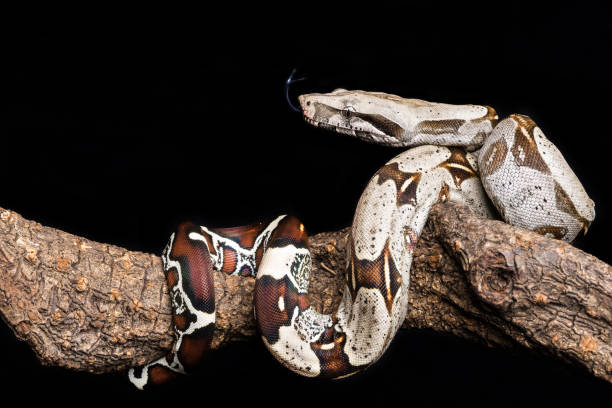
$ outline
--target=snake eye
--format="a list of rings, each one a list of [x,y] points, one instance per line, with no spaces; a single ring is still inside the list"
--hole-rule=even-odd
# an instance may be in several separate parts
[[[352,114],[355,110],[355,108],[351,106],[348,106],[347,108],[342,111],[342,116],[346,118],[350,118]]]

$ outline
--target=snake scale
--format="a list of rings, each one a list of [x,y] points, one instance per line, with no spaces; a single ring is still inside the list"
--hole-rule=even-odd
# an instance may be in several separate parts
[[[294,372],[310,377],[339,378],[359,372],[376,361],[386,350],[405,318],[408,302],[409,273],[413,250],[434,203],[450,200],[465,203],[482,217],[497,218],[496,211],[507,223],[570,242],[582,231],[586,232],[595,215],[594,204],[558,150],[528,116],[514,114],[499,122],[495,110],[487,106],[433,103],[382,93],[338,89],[328,94],[307,94],[299,97],[304,119],[312,125],[380,144],[413,148],[398,155],[376,172],[363,192],[356,209],[349,239],[345,272],[346,284],[340,305],[332,315],[320,314],[310,307],[307,291],[311,266],[307,235],[303,224],[295,217],[281,216],[271,221],[236,228],[214,229],[183,222],[171,237],[162,257],[173,306],[173,322],[176,339],[173,349],[165,356],[144,366],[130,370],[129,378],[139,388],[162,383],[179,373],[191,371],[197,366],[210,347],[215,321],[213,269],[227,273],[256,277],[254,307],[257,326],[266,346],[279,361]]]

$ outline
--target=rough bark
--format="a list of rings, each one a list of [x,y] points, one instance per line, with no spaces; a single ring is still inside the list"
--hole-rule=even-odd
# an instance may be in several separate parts
[[[480,219],[464,206],[446,203],[435,206],[415,252],[411,273],[410,306],[404,327],[428,328],[483,342],[492,346],[515,348],[522,346],[555,356],[589,371],[596,376],[612,382],[612,268],[600,260],[565,243],[512,227],[500,222]],[[98,373],[120,370],[158,358],[172,345],[170,304],[159,257],[88,240],[26,220],[12,211],[0,209],[0,313],[15,335],[30,345],[42,363]],[[253,279],[216,274],[217,326],[213,348],[256,335],[252,307]],[[340,299],[343,286],[342,267],[348,229],[311,236],[314,269],[310,287],[312,304],[320,311],[331,312]]]

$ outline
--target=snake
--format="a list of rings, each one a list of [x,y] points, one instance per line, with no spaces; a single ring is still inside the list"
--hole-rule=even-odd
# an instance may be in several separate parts
[[[433,205],[440,202],[452,201],[465,204],[482,217],[503,220],[509,224],[553,238],[571,242],[581,233],[586,233],[595,216],[594,203],[560,152],[528,115],[512,114],[500,121],[495,109],[485,105],[435,103],[378,92],[338,89],[328,93],[311,93],[298,96],[301,110],[306,123],[377,144],[410,148],[389,161],[373,175],[359,199],[348,238],[344,290],[340,304],[332,314],[321,314],[310,306],[308,288],[312,264],[305,227],[296,217],[283,215],[271,220],[241,227],[214,229],[189,223],[180,224],[161,256],[172,302],[175,342],[172,350],[158,360],[130,370],[129,378],[139,389],[162,383],[180,373],[194,371],[210,348],[214,327],[214,286],[212,270],[255,278],[254,310],[257,327],[263,342],[275,358],[292,371],[304,376],[337,379],[362,371],[382,357],[404,320],[408,309],[410,270],[414,249]]]

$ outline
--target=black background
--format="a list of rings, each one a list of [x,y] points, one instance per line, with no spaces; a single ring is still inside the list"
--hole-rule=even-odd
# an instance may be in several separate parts
[[[502,117],[514,112],[530,115],[563,153],[596,203],[597,216],[587,236],[575,244],[606,262],[612,261],[608,250],[611,200],[608,180],[610,159],[611,13],[606,7],[584,3],[537,9],[530,3],[470,6],[414,5],[391,7],[374,4],[315,5],[302,2],[291,8],[229,5],[225,10],[158,10],[155,16],[144,10],[66,10],[34,20],[27,13],[3,33],[0,119],[2,192],[0,205],[49,226],[93,239],[147,252],[159,253],[176,224],[186,219],[210,226],[238,225],[284,212],[299,216],[311,234],[349,226],[357,200],[369,177],[400,150],[370,145],[308,126],[285,103],[283,84],[293,67],[309,79],[296,85],[291,93],[326,92],[338,87],[382,91],[439,102],[493,105]],[[379,404],[526,405],[608,405],[612,399],[612,386],[552,359],[527,353],[513,354],[431,332],[402,331],[381,361],[361,375],[331,383],[300,378],[279,366],[257,340],[212,353],[205,371],[148,394],[134,391],[124,375],[94,375],[40,366],[28,347],[0,325],[0,347],[7,352],[0,365],[0,384],[8,399],[23,392],[41,394],[50,402],[170,403],[177,395],[196,404],[210,403],[209,393],[240,403],[327,404],[375,401]]]

